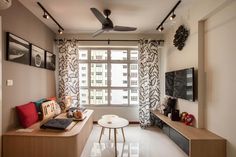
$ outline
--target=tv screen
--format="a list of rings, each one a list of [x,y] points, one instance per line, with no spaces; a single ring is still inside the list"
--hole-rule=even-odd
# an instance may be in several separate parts
[[[168,72],[165,74],[166,81],[165,79],[165,91],[166,95],[172,96],[178,98],[186,99],[187,100],[194,101],[194,68],[189,68],[187,69],[180,70],[176,71]]]
[[[174,72],[167,72],[165,75],[165,91],[166,95],[173,96],[173,95],[174,89],[173,91],[174,83]]]

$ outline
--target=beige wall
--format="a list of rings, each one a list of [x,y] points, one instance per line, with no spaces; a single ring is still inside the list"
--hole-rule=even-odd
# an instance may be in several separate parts
[[[55,34],[45,25],[28,10],[20,3],[16,0],[14,0],[13,4],[10,8],[6,10],[0,11],[0,16],[2,16],[3,36],[3,66],[2,73],[3,77],[2,81],[3,85],[2,90],[3,88],[3,132],[10,129],[15,127],[18,125],[18,121],[16,117],[15,106],[19,105],[45,97],[54,96],[55,94],[55,79],[54,72],[45,69],[41,69],[34,67],[30,66],[7,61],[5,60],[6,48],[5,50],[6,40],[6,32],[10,32],[15,34],[34,44],[47,50],[53,52],[53,41]],[[11,78],[14,82],[14,86],[6,86],[6,80]]]
[[[0,157],[1,157],[2,151],[2,141],[1,143],[2,139],[2,19],[0,15]]]
[[[236,0],[222,10],[218,12],[206,20],[205,25],[205,60],[206,82],[206,96],[205,119],[205,127],[209,130],[227,139],[227,157],[236,157],[236,127],[235,123],[236,117],[235,111],[236,77],[236,69],[235,71],[236,63],[236,43],[235,45],[236,37]]]

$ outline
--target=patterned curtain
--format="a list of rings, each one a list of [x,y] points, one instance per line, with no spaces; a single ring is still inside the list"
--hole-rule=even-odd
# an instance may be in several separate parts
[[[142,128],[145,128],[151,125],[151,118],[150,111],[151,109],[155,109],[159,104],[160,98],[160,90],[159,69],[159,57],[158,46],[158,42],[149,40],[149,41],[142,39],[139,43],[139,95],[139,118],[140,124]]]
[[[63,102],[65,102],[65,98],[68,96],[72,97],[71,98],[72,102],[71,101],[72,106],[79,106],[79,73],[78,54],[78,44],[77,42],[72,40],[73,41],[63,40],[65,41],[61,41],[58,43],[59,49],[59,56],[58,54],[59,62],[59,82],[58,80],[59,86],[59,100]]]

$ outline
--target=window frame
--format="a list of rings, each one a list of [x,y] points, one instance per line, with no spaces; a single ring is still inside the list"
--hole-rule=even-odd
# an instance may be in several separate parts
[[[82,104],[83,106],[98,107],[108,107],[106,106],[113,107],[137,107],[138,105],[138,101],[137,104],[131,104],[130,95],[131,97],[131,90],[138,90],[138,87],[131,87],[130,82],[131,82],[130,71],[131,70],[130,65],[133,64],[137,64],[138,67],[138,60],[131,60],[131,51],[134,50],[138,51],[138,47],[136,48],[132,48],[122,47],[118,48],[110,47],[79,47],[79,50],[87,50],[87,60],[83,59],[80,60],[78,56],[79,64],[87,64],[88,69],[87,70],[87,79],[88,77],[87,85],[89,86],[79,86],[80,89],[83,89],[88,90],[88,104]],[[111,86],[111,65],[113,64],[127,64],[127,87],[125,87]],[[106,70],[107,76],[107,85],[105,86],[92,86],[91,79],[91,65],[94,64],[107,64],[107,72]],[[128,99],[128,103],[126,104],[111,104],[111,90],[127,90],[128,92],[128,96],[127,94]],[[90,101],[91,95],[91,90],[98,90],[96,89],[104,90],[102,89],[107,90],[107,104],[91,104],[91,99]],[[126,50],[127,52],[127,59],[125,60],[112,60],[111,57],[111,51],[113,50]],[[91,57],[91,51],[94,50],[107,50],[107,59],[101,60],[92,60]],[[96,97],[95,95],[92,97]]]

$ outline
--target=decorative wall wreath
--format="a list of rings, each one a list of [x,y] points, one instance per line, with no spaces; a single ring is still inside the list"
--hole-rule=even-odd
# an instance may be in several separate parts
[[[189,35],[189,30],[188,30],[183,26],[185,25],[181,25],[176,31],[173,42],[174,46],[178,48],[177,49],[181,51],[185,45],[185,41],[186,41]]]

